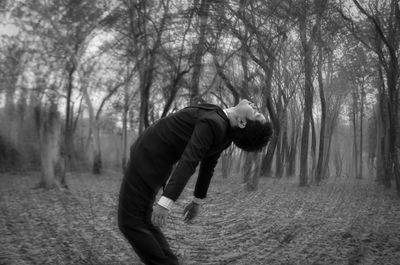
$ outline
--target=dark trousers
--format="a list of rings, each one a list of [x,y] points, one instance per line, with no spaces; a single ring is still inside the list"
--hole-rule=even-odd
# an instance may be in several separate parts
[[[178,259],[171,250],[168,243],[160,229],[152,224],[151,219],[153,205],[157,191],[152,190],[139,176],[131,176],[125,176],[121,186],[118,211],[118,224],[119,228],[132,247],[144,264],[149,265],[179,265]],[[133,174],[129,172],[126,174]]]

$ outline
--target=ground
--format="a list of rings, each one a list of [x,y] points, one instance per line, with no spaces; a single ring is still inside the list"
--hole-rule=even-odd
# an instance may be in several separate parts
[[[247,192],[236,175],[224,180],[218,174],[214,178],[207,200],[198,219],[192,224],[184,224],[182,220],[182,208],[189,201],[193,185],[193,179],[173,209],[167,226],[163,229],[173,249],[185,264],[213,265],[226,264],[238,265],[277,264],[365,264],[378,265],[400,264],[400,199],[393,190],[385,189],[370,179],[332,179],[318,186],[299,188],[295,179],[261,179],[258,191]],[[78,173],[68,174],[70,192],[62,192],[54,190],[32,189],[38,181],[39,173],[31,172],[23,174],[0,174],[0,265],[19,264],[92,264],[96,265],[123,264],[142,264],[118,231],[116,221],[116,207],[121,176],[114,172],[108,172],[100,176]]]

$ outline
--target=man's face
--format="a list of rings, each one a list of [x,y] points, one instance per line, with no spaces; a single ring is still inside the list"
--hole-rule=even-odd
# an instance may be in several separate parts
[[[237,106],[237,107],[242,114],[246,119],[247,120],[258,120],[264,123],[266,120],[265,116],[259,112],[259,111],[255,104],[249,101],[249,100],[243,99],[245,100],[241,100]]]

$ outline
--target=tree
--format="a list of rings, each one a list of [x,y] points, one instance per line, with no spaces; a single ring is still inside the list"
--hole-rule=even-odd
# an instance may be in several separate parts
[[[255,71],[258,80],[261,80],[261,87],[258,91],[249,89],[249,95],[255,98],[261,98],[262,111],[268,110],[268,112],[274,127],[274,134],[268,146],[267,152],[262,161],[262,166],[261,175],[267,176],[271,174],[272,159],[278,142],[280,123],[274,104],[273,77],[277,55],[282,51],[283,43],[287,40],[287,36],[290,27],[288,17],[282,14],[281,7],[282,3],[272,2],[259,3],[253,2],[242,1],[238,9],[228,6],[228,11],[236,17],[241,24],[233,23],[230,24],[232,34],[238,39],[249,57],[252,61],[251,66],[262,71]],[[245,59],[246,55],[241,58]]]
[[[105,72],[104,75],[108,72],[103,70],[95,64],[87,66],[86,71],[82,70],[84,74],[81,80],[81,90],[88,109],[89,119],[89,133],[88,137],[93,147],[93,160],[92,173],[97,174],[101,174],[102,168],[100,133],[100,118],[104,107],[106,103],[118,90],[121,87],[128,83],[132,77],[133,71],[128,72],[125,79],[106,82],[102,81],[99,74]],[[105,96],[96,98],[101,100],[99,106],[96,111],[89,92],[89,91],[95,92],[100,93],[101,83],[105,88]],[[122,76],[124,68],[120,68],[119,72],[112,72],[117,76]],[[90,82],[93,78],[96,82]],[[96,70],[95,74],[92,71]],[[94,77],[90,76],[95,75]],[[96,75],[98,79],[96,79]]]
[[[42,177],[37,187],[42,187],[46,189],[58,187],[58,188],[67,187],[65,181],[65,172],[63,168],[64,164],[60,155],[60,140],[61,130],[60,115],[57,109],[57,105],[54,101],[50,101],[50,105],[48,108],[38,105],[35,111],[35,118],[39,139]]]
[[[325,152],[326,144],[327,108],[327,104],[325,95],[326,85],[329,84],[331,75],[332,67],[328,67],[325,81],[324,83],[323,74],[324,55],[328,52],[328,58],[332,58],[331,51],[329,51],[329,45],[327,45],[327,41],[323,39],[322,26],[316,28],[316,35],[318,51],[317,76],[321,109],[321,116],[318,155],[318,159],[316,167],[315,179],[318,184],[325,175],[326,171],[324,159],[329,159],[329,157],[326,158]],[[329,11],[328,6],[328,1],[321,1],[317,7],[318,19],[321,24],[325,12]],[[329,21],[325,24],[329,25],[334,24]],[[331,66],[331,62],[330,60],[329,66]],[[332,35],[336,33],[331,32]],[[332,12],[330,15],[332,16]]]
[[[388,148],[384,150],[382,157],[384,176],[392,176],[396,181],[396,188],[400,193],[400,169],[398,153],[397,132],[399,127],[398,108],[399,89],[397,84],[400,76],[398,53],[400,42],[400,11],[399,2],[395,0],[380,1],[379,3],[374,1],[368,1],[367,5],[362,5],[358,0],[353,0],[354,5],[369,22],[370,28],[366,31],[361,28],[352,18],[347,15],[343,6],[340,10],[342,15],[348,23],[348,26],[351,30],[352,34],[368,48],[375,53],[377,57],[385,75],[386,83],[380,91],[380,109],[381,121],[385,120],[385,114],[388,118],[388,124],[381,124],[386,127],[383,131],[381,142],[387,144]],[[390,179],[383,178],[386,186],[390,187],[391,184]]]
[[[300,186],[306,186],[308,183],[308,177],[309,137],[310,124],[312,112],[313,98],[312,73],[313,67],[312,60],[312,56],[314,45],[314,36],[306,36],[310,34],[307,29],[308,19],[309,1],[305,0],[301,2],[301,6],[299,16],[299,30],[300,40],[303,52],[304,68],[304,78],[305,82],[304,87],[304,113],[302,131],[301,142],[300,165]],[[314,29],[318,28],[316,22],[313,27]]]
[[[15,102],[17,91],[17,83],[22,74],[24,70],[23,62],[24,60],[25,49],[15,43],[12,43],[5,46],[1,56],[4,63],[0,66],[0,86],[3,91],[5,100],[4,111],[5,116],[1,118],[3,118],[1,132],[5,137],[14,146],[18,144],[18,125],[16,122],[19,113]]]
[[[199,31],[198,36],[198,40],[194,48],[193,63],[193,69],[190,88],[190,104],[194,104],[198,103],[202,101],[200,97],[199,89],[200,79],[202,68],[202,60],[205,53],[206,44],[205,46],[206,39],[207,27],[207,23],[211,1],[209,0],[195,0],[194,3],[194,8],[198,10],[197,12],[199,20],[198,25]]]
[[[78,1],[71,0],[67,1],[53,1],[51,3],[39,0],[26,3],[21,3],[18,8],[22,22],[22,28],[26,35],[30,36],[31,40],[35,43],[37,51],[52,59],[57,65],[57,78],[64,79],[65,104],[64,147],[67,164],[71,164],[71,159],[73,155],[73,144],[74,122],[72,103],[72,98],[74,91],[75,85],[78,79],[77,72],[82,56],[86,50],[92,33],[97,27],[103,11],[95,2],[82,0]]]

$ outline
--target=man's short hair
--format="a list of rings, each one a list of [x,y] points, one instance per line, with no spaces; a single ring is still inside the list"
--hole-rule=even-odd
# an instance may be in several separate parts
[[[257,120],[247,120],[246,124],[247,125],[243,128],[236,127],[231,129],[230,134],[232,140],[236,146],[248,152],[252,152],[261,151],[262,148],[267,145],[272,135],[273,131],[271,122],[264,122]]]

